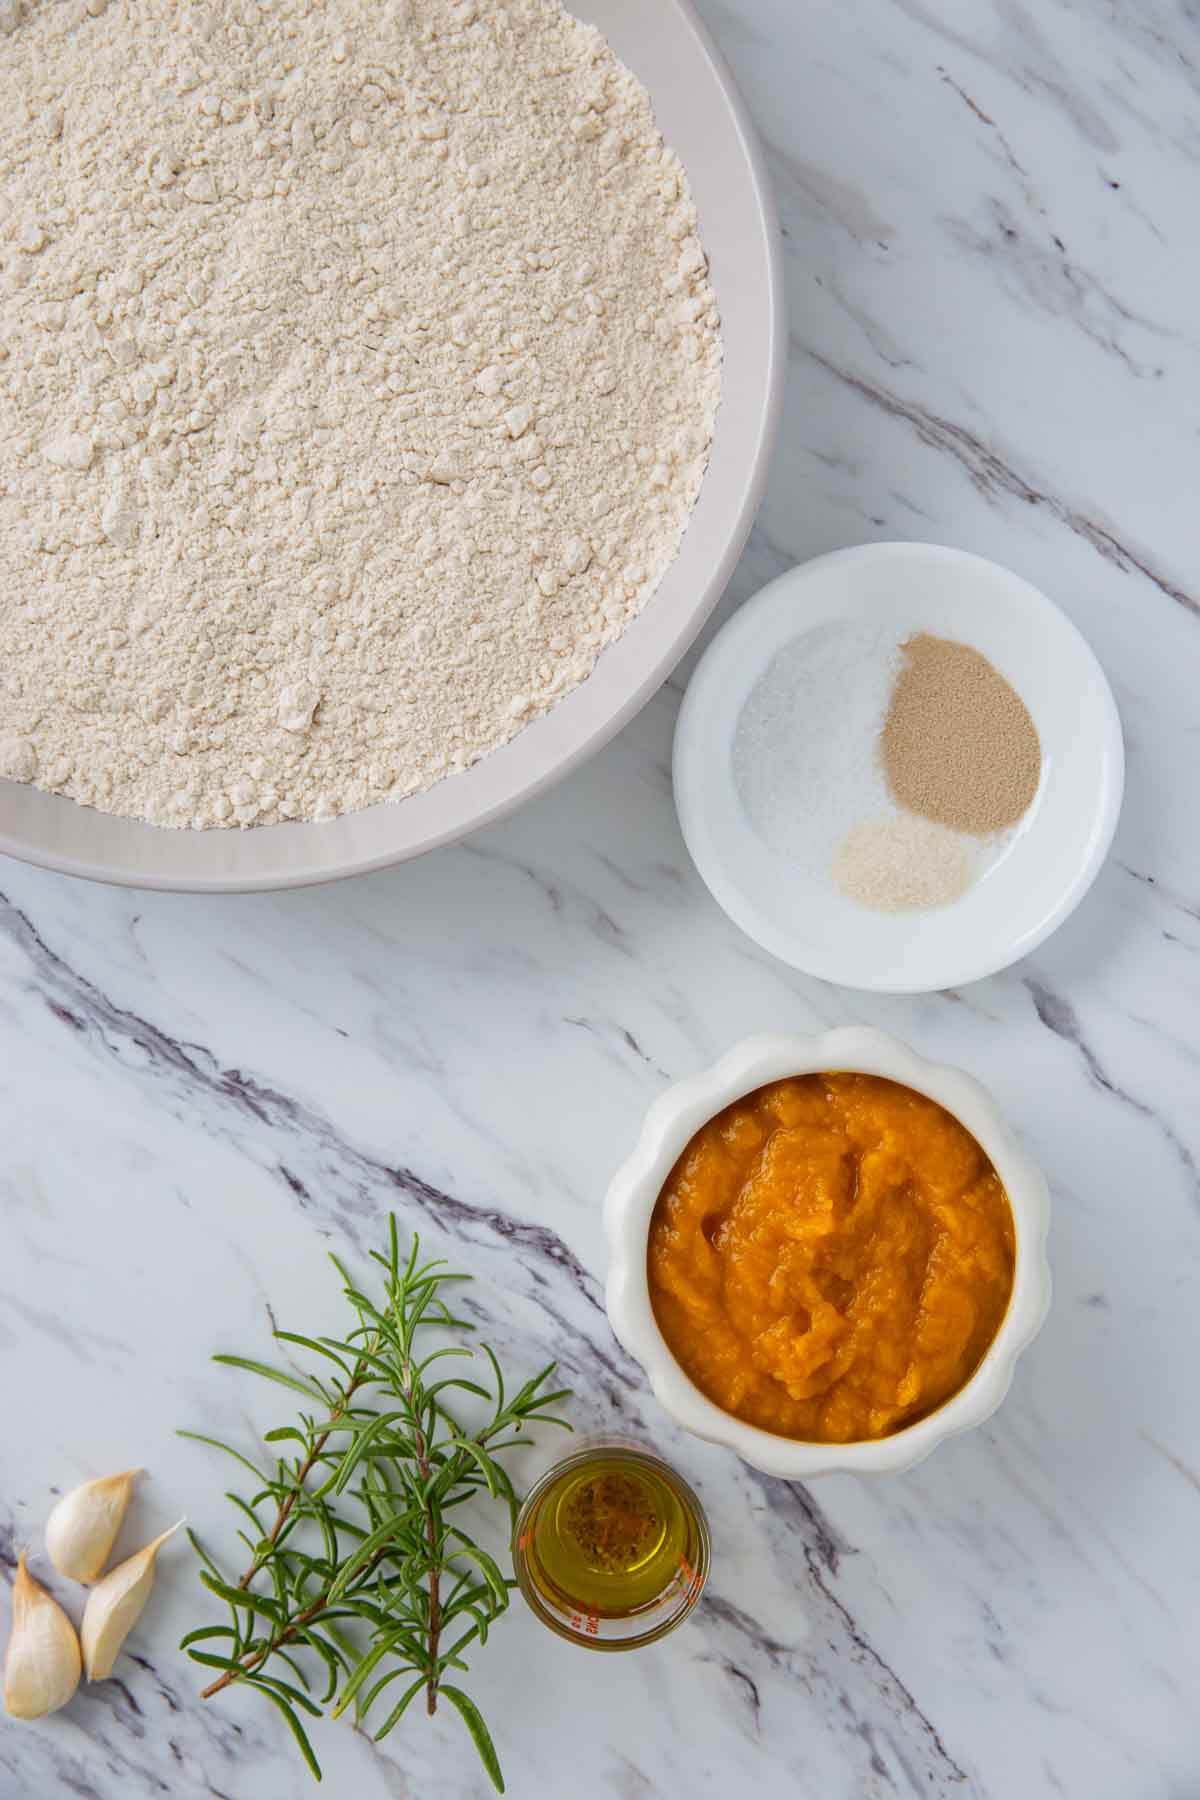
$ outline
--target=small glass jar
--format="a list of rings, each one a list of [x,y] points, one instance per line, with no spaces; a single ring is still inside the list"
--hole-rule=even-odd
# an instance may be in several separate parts
[[[711,1545],[705,1514],[692,1488],[661,1459],[620,1437],[591,1437],[543,1475],[530,1492],[517,1518],[513,1547],[515,1573],[523,1596],[540,1621],[560,1636],[588,1648],[603,1651],[631,1650],[659,1640],[683,1621],[697,1603],[709,1574]]]

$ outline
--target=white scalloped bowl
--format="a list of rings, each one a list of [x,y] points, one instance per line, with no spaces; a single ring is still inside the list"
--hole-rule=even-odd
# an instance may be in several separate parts
[[[708,1070],[672,1086],[649,1109],[636,1150],[613,1178],[604,1204],[610,1259],[606,1298],[609,1318],[619,1342],[642,1364],[656,1398],[676,1423],[695,1435],[733,1450],[752,1466],[783,1479],[804,1479],[838,1471],[868,1474],[897,1472],[915,1466],[948,1438],[983,1423],[1005,1399],[1017,1360],[1039,1331],[1049,1307],[1051,1284],[1046,1249],[1050,1201],[1046,1183],[980,1084],[959,1070],[926,1061],[897,1040],[866,1028],[849,1028],[809,1037],[766,1035],[744,1039]],[[1007,1193],[1014,1218],[1016,1255],[1012,1296],[1000,1328],[974,1375],[942,1408],[889,1437],[843,1445],[789,1439],[744,1423],[714,1404],[691,1382],[667,1346],[653,1314],[646,1269],[648,1233],[655,1204],[675,1162],[697,1130],[732,1102],[764,1085],[793,1076],[833,1071],[871,1074],[899,1082],[938,1102],[970,1131],[990,1159]]]

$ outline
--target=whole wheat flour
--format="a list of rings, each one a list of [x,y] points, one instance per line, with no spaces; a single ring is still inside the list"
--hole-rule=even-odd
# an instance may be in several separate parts
[[[654,589],[676,549],[703,474],[721,382],[719,324],[683,170],[656,130],[647,95],[596,34],[549,0],[212,0],[0,0],[0,774],[157,824],[205,827],[324,817],[419,789],[478,760],[577,685]]]

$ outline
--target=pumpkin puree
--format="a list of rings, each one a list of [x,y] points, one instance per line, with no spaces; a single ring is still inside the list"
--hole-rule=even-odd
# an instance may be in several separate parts
[[[784,1437],[839,1443],[885,1437],[934,1410],[962,1387],[975,1370],[1003,1319],[1013,1282],[1014,1230],[1008,1199],[994,1169],[974,1138],[945,1109],[909,1088],[874,1076],[835,1073],[792,1078],[763,1088],[728,1107],[693,1136],[658,1198],[649,1236],[648,1273],[653,1308],[667,1344],[692,1381],[725,1412]]]

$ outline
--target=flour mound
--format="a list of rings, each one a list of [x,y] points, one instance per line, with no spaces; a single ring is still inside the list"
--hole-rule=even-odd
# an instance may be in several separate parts
[[[720,325],[683,170],[656,130],[647,94],[597,35],[551,0],[213,0],[0,0],[0,772],[108,811],[173,826],[212,827],[324,818],[419,790],[478,761],[579,684],[652,593],[674,555],[703,477],[720,390]]]

